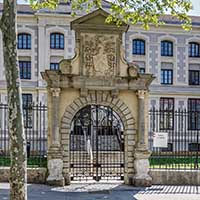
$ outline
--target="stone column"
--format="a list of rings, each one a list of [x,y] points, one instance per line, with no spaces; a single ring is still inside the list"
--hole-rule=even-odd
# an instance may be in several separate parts
[[[50,141],[48,152],[48,169],[49,175],[47,179],[47,183],[51,185],[53,185],[64,186],[63,167],[62,153],[60,141],[59,126],[59,108],[60,88],[52,88],[50,89],[51,93],[51,102],[49,106],[48,106],[50,114],[49,116],[51,116],[49,123],[50,137]]]
[[[139,149],[144,150],[148,148],[146,143],[145,142],[145,116],[146,112],[145,107],[145,97],[146,91],[144,90],[140,90],[137,92],[138,100],[138,136],[137,149]]]
[[[135,169],[134,184],[137,186],[151,186],[152,182],[152,178],[150,177],[148,173],[149,171],[149,163],[150,151],[148,151],[148,142],[147,144],[148,139],[147,120],[145,119],[147,115],[148,109],[145,104],[146,104],[146,98],[145,100],[146,92],[145,90],[140,90],[137,92],[138,98],[138,139],[134,156],[135,157],[134,164]]]

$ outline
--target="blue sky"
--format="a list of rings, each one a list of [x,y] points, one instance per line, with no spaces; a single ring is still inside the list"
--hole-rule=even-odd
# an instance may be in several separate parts
[[[200,0],[191,0],[191,1],[193,4],[193,10],[188,14],[193,15],[199,15],[200,17]],[[23,3],[23,4],[28,2],[28,0],[18,0],[18,3]],[[1,3],[3,0],[0,0]]]

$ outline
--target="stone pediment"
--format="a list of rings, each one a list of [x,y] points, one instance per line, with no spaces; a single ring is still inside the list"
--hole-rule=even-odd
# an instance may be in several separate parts
[[[128,27],[128,25],[124,23],[119,27],[118,28],[114,22],[108,23],[105,22],[105,21],[108,16],[110,14],[102,9],[99,9],[95,11],[77,19],[71,22],[71,28],[75,30],[79,29],[83,29],[84,27],[87,29],[96,29],[100,28],[102,31],[102,28],[105,28],[107,30],[127,31]]]
[[[128,63],[124,58],[124,48],[122,42],[122,36],[129,26],[123,23],[121,27],[116,26],[114,23],[110,24],[106,24],[105,21],[109,13],[101,9],[95,11],[79,18],[71,22],[71,27],[75,32],[76,44],[75,53],[75,57],[71,59],[65,59],[60,62],[60,70],[56,71],[47,71],[41,75],[47,81],[49,86],[54,87],[83,89],[90,90],[106,90],[111,91],[132,89],[130,90],[148,89],[149,84],[153,81],[154,77],[150,74],[139,74],[139,66],[135,63]]]

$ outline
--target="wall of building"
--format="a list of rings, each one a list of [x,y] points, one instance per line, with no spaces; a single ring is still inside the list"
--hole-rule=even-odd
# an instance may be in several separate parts
[[[194,26],[192,31],[188,32],[183,30],[179,25],[174,23],[175,24],[169,25],[170,24],[157,28],[153,27],[148,31],[143,30],[140,26],[131,26],[124,37],[125,57],[130,62],[136,62],[140,67],[145,68],[146,73],[152,73],[157,77],[151,86],[150,99],[150,106],[154,106],[159,107],[159,101],[160,97],[173,97],[175,100],[175,108],[182,107],[187,107],[187,102],[188,98],[200,98],[199,88],[200,86],[188,86],[188,70],[191,69],[200,70],[199,58],[189,58],[188,52],[189,44],[192,41],[200,43],[199,25]],[[45,10],[29,13],[24,11],[18,14],[18,33],[26,32],[31,34],[32,39],[31,43],[32,47],[30,50],[18,50],[19,59],[31,60],[31,80],[22,80],[22,89],[23,93],[29,93],[33,95],[33,101],[41,101],[46,103],[47,99],[45,84],[41,77],[40,72],[50,68],[49,67],[51,62],[58,62],[64,58],[66,59],[74,56],[75,46],[75,37],[74,33],[70,28],[70,21],[74,19],[70,14],[70,9],[66,5],[61,4],[56,11],[52,12]],[[0,32],[0,102],[7,102],[5,75],[3,64],[2,35]],[[53,32],[59,32],[64,34],[65,42],[65,46],[64,50],[60,50],[50,49],[50,34]],[[165,39],[173,42],[174,46],[174,53],[173,57],[164,57],[160,56],[160,42]],[[146,49],[145,51],[145,55],[132,55],[132,39],[139,38],[145,40]],[[160,72],[161,68],[169,68],[173,69],[173,85],[160,85]]]

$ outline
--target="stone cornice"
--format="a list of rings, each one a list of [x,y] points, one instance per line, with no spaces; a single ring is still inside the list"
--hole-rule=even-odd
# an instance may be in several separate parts
[[[153,81],[155,77],[151,74],[145,74],[141,75],[140,74],[138,78],[126,76],[128,77],[95,77],[82,76],[70,74],[63,74],[59,71],[55,71],[47,70],[46,71],[41,73],[43,79],[47,81],[49,87],[71,88],[82,89],[82,88],[90,90],[109,90],[111,91],[116,89],[121,90],[126,90],[128,89],[136,91],[137,90],[148,90],[149,84]]]

